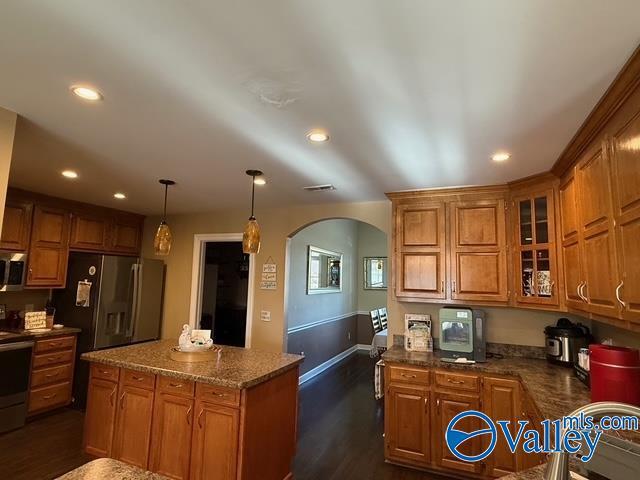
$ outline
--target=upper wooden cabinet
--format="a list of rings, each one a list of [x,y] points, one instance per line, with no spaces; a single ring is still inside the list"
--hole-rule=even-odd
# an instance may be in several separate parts
[[[25,251],[29,248],[29,239],[31,227],[32,212],[33,204],[26,202],[14,201],[7,199],[5,206],[4,215],[0,240],[0,250]]]
[[[450,240],[451,288],[451,300],[466,300],[507,302],[509,297],[507,273],[507,243],[506,236],[505,199],[492,199],[490,200],[458,201],[449,203],[449,212],[451,236]]]
[[[135,215],[122,213],[112,214],[99,211],[95,212],[72,213],[70,249],[78,251],[92,251],[128,255],[138,255],[140,251],[142,230],[142,217]]]
[[[401,297],[412,297],[430,299],[446,299],[445,282],[445,260],[446,256],[445,239],[445,207],[444,202],[429,202],[412,205],[403,205],[398,208],[396,214],[396,250],[398,254],[396,258],[399,264],[395,271],[396,277],[396,296]]]
[[[537,306],[557,309],[560,305],[560,287],[561,269],[557,262],[556,213],[555,203],[557,183],[554,179],[522,188],[514,187],[511,192],[512,232],[511,240],[513,261],[513,284],[515,304],[525,306]]]
[[[573,170],[561,183],[559,190],[561,225],[561,254],[564,277],[564,301],[569,308],[586,309],[585,303],[580,295],[583,279],[583,272],[581,246],[579,239],[578,215],[576,184]]]
[[[108,250],[109,245],[108,241],[109,229],[109,218],[98,215],[86,213],[72,213],[71,228],[70,249],[85,250],[104,251]]]
[[[394,201],[394,241],[395,254],[393,258],[394,288],[397,297],[409,301],[426,301],[460,303],[472,301],[490,304],[506,304],[509,299],[505,200],[507,189],[489,187],[485,189],[442,190],[419,192],[412,194],[388,194]]]
[[[34,210],[32,231],[28,259],[26,286],[35,287],[61,288],[65,286],[68,254],[70,216],[68,212],[62,209],[36,206]]]
[[[142,225],[142,218],[136,215],[116,214],[111,221],[111,233],[109,246],[108,250],[121,254],[126,254],[137,255],[141,249]]]

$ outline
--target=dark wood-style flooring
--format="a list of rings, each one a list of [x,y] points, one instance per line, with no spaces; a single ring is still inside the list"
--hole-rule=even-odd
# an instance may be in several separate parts
[[[443,478],[383,463],[383,402],[373,399],[373,373],[375,361],[359,352],[306,383],[300,388],[300,405],[297,455],[294,461],[294,479],[299,480],[430,480]],[[0,480],[45,480],[52,479],[91,460],[82,450],[83,413],[75,410],[65,409],[57,413],[34,420],[20,430],[0,435]]]
[[[375,362],[367,354],[357,353],[302,385],[300,391],[300,405],[297,453],[294,463],[294,479],[299,480],[428,480],[445,478],[391,465],[384,463],[384,403],[374,399],[373,379]]]

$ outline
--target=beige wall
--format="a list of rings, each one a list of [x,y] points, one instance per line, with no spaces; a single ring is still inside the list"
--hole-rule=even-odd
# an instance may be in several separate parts
[[[371,224],[386,233],[390,240],[391,218],[391,202],[372,202],[297,206],[256,211],[262,232],[262,246],[257,258],[257,273],[270,255],[275,260],[278,270],[278,283],[276,291],[259,290],[259,274],[256,278],[252,336],[252,347],[277,351],[283,350],[285,305],[284,288],[285,256],[288,237],[304,226],[328,218],[351,218]],[[247,216],[246,210],[227,211],[170,216],[168,220],[174,235],[174,244],[171,254],[166,258],[167,272],[163,328],[163,338],[178,337],[181,325],[188,322],[191,283],[194,234],[221,233],[238,233],[243,230]],[[485,308],[488,314],[487,339],[492,342],[544,346],[543,328],[566,314],[519,309],[496,308]],[[390,288],[387,293],[391,334],[402,334],[404,329],[403,320],[405,313],[429,313],[436,320],[439,305],[397,302]],[[143,255],[153,256],[152,241],[159,218],[148,218],[145,225]],[[260,310],[270,310],[272,322],[261,322]],[[389,241],[388,256],[392,258],[392,245]]]
[[[9,174],[12,156],[15,133],[15,129],[17,117],[16,113],[7,110],[0,107],[0,207],[0,228],[1,230],[4,211]]]
[[[387,290],[366,290],[364,287],[364,257],[388,257],[388,250],[387,233],[380,230],[368,224],[362,223],[358,223],[358,258],[357,273],[358,271],[357,288],[358,295],[357,302],[357,307],[358,311],[368,311],[386,306],[387,302]]]

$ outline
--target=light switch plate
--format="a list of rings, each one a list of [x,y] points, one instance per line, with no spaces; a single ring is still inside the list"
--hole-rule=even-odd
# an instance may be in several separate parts
[[[271,316],[270,311],[262,310],[261,311],[261,315],[260,317],[262,321],[269,322],[271,321]]]

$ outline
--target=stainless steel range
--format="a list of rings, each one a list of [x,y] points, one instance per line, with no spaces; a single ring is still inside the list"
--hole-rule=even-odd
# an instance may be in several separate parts
[[[6,332],[0,332],[0,380],[0,428],[0,433],[22,427],[25,422],[27,410],[27,402],[32,353],[34,343],[30,336]]]

